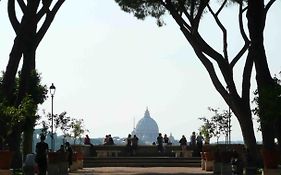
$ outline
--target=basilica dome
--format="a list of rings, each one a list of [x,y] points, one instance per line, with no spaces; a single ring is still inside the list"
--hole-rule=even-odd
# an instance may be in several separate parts
[[[134,132],[140,140],[142,143],[147,144],[151,144],[156,141],[156,139],[159,133],[159,129],[157,124],[155,120],[152,118],[151,117],[149,112],[147,108],[144,114],[144,116],[142,119],[141,118],[137,124],[135,129]]]

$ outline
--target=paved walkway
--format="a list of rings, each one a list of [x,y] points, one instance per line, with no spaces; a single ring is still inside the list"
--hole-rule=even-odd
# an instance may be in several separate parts
[[[85,168],[81,170],[76,171],[78,172],[69,173],[69,175],[205,175],[212,174],[212,172],[207,172],[200,169],[202,168],[196,167],[98,167],[94,168]]]

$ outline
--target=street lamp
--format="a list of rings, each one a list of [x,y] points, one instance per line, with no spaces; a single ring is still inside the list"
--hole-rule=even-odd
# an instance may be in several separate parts
[[[231,144],[231,110],[229,106],[228,113],[228,143]]]
[[[53,99],[56,89],[56,88],[53,83],[52,84],[49,89],[50,90],[51,98],[51,121],[52,119],[51,124],[51,150],[54,151],[55,144],[54,143],[54,136],[53,129],[54,125],[53,114]]]
[[[230,144],[231,144],[231,109],[229,105],[228,109],[228,113],[227,126],[228,124],[227,134],[226,139],[227,137],[227,143]],[[228,92],[229,94],[230,92],[229,87],[227,86],[226,88]]]

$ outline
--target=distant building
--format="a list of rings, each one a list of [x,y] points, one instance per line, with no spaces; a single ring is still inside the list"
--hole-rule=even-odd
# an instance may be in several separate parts
[[[132,135],[136,134],[139,139],[140,143],[145,144],[151,144],[154,142],[156,142],[156,139],[159,133],[159,129],[157,124],[155,120],[151,117],[149,112],[147,108],[144,114],[144,117],[139,120],[137,124],[135,129],[133,130]]]
[[[178,145],[179,144],[178,140],[176,140],[172,134],[173,133],[170,133],[169,140],[170,143],[174,145]]]

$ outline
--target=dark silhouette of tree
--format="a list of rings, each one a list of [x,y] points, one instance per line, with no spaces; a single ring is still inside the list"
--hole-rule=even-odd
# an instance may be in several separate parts
[[[232,1],[228,0],[218,1],[220,5],[216,12],[212,7],[209,0],[137,0],[133,1],[129,0],[115,0],[124,12],[132,13],[139,19],[145,19],[146,16],[151,16],[157,19],[157,23],[160,27],[164,23],[162,17],[166,10],[171,15],[179,27],[181,31],[194,50],[197,56],[208,72],[214,86],[232,110],[238,120],[248,152],[249,157],[248,162],[248,166],[252,166],[256,165],[257,155],[258,154],[254,132],[250,103],[250,81],[254,62],[257,72],[257,83],[259,87],[262,85],[266,86],[271,84],[271,78],[267,63],[263,45],[263,30],[265,23],[267,12],[275,0],[270,0],[266,6],[261,6],[265,3],[261,0],[258,2],[251,0],[245,2],[241,0]],[[244,41],[244,44],[234,57],[230,59],[228,52],[228,33],[226,28],[220,19],[221,13],[228,3],[233,3],[238,4],[239,13],[237,19],[239,26],[241,37]],[[210,13],[222,33],[222,41],[223,51],[220,52],[209,45],[207,41],[202,36],[199,31],[200,24],[202,17],[206,12]],[[247,50],[248,52],[243,71],[241,87],[242,91],[240,95],[237,90],[237,83],[235,83],[233,76],[233,70]],[[250,36],[248,37],[244,29],[243,22],[245,16],[245,12],[247,12]],[[215,70],[214,63],[219,68]],[[224,78],[219,78],[220,73]],[[261,108],[266,112],[266,107]],[[272,137],[268,137],[269,140],[272,141]],[[272,127],[267,129],[272,131]]]
[[[32,80],[32,73],[36,67],[35,62],[36,54],[36,50],[51,24],[54,18],[61,6],[66,0],[8,0],[8,15],[12,26],[16,34],[12,48],[9,56],[9,60],[1,83],[0,92],[1,99],[5,99],[8,105],[14,106],[18,106],[25,97],[25,96],[32,95],[33,84],[31,84]],[[15,151],[16,155],[19,153],[20,147],[20,135],[22,131],[28,131],[28,127],[20,127],[24,124],[20,122],[18,127],[14,127],[9,144],[10,149]],[[15,79],[21,59],[23,60],[19,81],[18,92],[14,94]],[[18,163],[14,167],[22,167]],[[22,13],[16,12],[19,8]],[[20,19],[18,18],[19,14],[22,14]],[[34,127],[34,125],[29,125],[29,127]],[[33,133],[29,132],[27,133],[31,134]],[[26,137],[30,139],[30,136]]]
[[[25,1],[23,0],[16,0],[23,14],[20,21],[17,17],[16,7],[15,4],[15,0],[8,0],[8,10],[9,18],[16,35],[12,49],[9,56],[9,59],[1,86],[1,95],[5,97],[9,103],[15,105],[19,104],[25,95],[30,87],[28,82],[30,77],[31,71],[35,69],[35,63],[36,49],[46,33],[59,9],[65,0],[40,0],[36,1],[30,0]],[[13,96],[12,91],[13,84],[15,83],[15,78],[21,58],[23,58],[23,63],[21,71],[20,83],[19,92],[17,96]],[[40,21],[43,25],[38,26]]]
[[[263,33],[265,28],[266,18],[268,11],[275,1],[276,0],[270,0],[266,6],[262,0],[257,1],[249,0],[248,3],[247,20],[248,18],[248,27],[250,36],[251,44],[249,48],[249,52],[248,57],[254,60],[256,71],[256,79],[258,87],[257,93],[259,97],[258,100],[259,109],[258,114],[260,118],[261,128],[263,141],[263,145],[265,149],[274,150],[275,148],[274,138],[279,135],[278,139],[279,147],[281,143],[280,133],[281,133],[280,127],[272,127],[276,125],[281,125],[280,107],[273,105],[277,104],[280,99],[280,91],[276,91],[276,89],[280,89],[280,85],[272,77],[268,65],[267,59],[264,46],[264,37]]]

